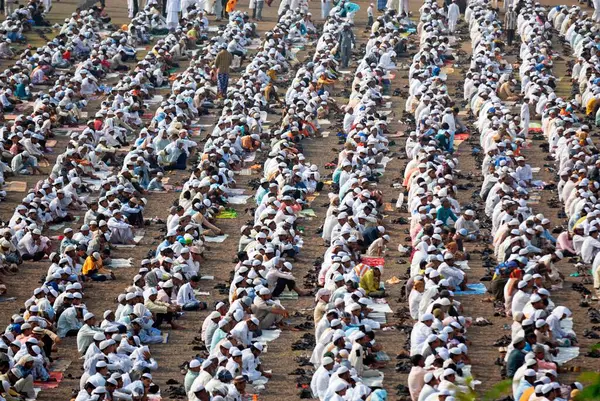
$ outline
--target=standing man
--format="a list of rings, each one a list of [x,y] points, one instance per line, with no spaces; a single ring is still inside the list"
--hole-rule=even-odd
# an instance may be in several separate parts
[[[221,45],[221,51],[217,55],[214,62],[214,69],[216,69],[217,78],[218,96],[225,98],[227,94],[227,90],[229,77],[230,67],[233,61],[233,57],[231,53],[227,49],[227,45]]]
[[[264,5],[264,0],[255,0],[254,5],[253,13],[253,17],[252,18],[256,20],[261,21],[263,20],[262,16],[262,12]]]
[[[167,0],[167,16],[166,20],[169,31],[174,31],[178,27],[179,23],[179,13],[181,10],[181,0]]]
[[[521,106],[520,113],[521,125],[522,129],[521,133],[520,133],[523,138],[526,138],[528,133],[530,121],[529,101],[528,97],[523,97],[523,102]]]
[[[452,33],[454,33],[456,28],[457,22],[460,16],[460,11],[459,7],[456,3],[456,0],[452,0],[451,4],[449,4],[448,9],[448,14],[447,14],[449,30]]]
[[[506,32],[508,45],[511,46],[513,42],[515,35],[515,30],[517,26],[517,15],[515,11],[514,7],[510,7],[507,11],[505,15],[505,21],[504,21]]]
[[[349,64],[352,52],[352,49],[355,43],[355,39],[352,31],[349,24],[345,24],[343,29],[340,35],[339,44],[340,42],[341,64],[341,68],[347,68]]]
[[[407,0],[399,0],[399,4],[398,15],[402,16],[403,12],[408,18],[409,12],[409,1]]]
[[[321,0],[321,15],[323,20],[326,20],[330,12],[332,3],[331,0]]]

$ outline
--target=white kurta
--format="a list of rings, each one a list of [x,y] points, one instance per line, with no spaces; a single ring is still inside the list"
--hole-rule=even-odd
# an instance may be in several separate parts
[[[181,10],[181,4],[180,0],[167,0],[167,25],[168,29],[176,29],[179,23],[179,13]]]

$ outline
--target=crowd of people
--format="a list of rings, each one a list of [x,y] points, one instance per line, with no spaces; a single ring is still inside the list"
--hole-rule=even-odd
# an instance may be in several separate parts
[[[578,341],[572,329],[571,312],[567,307],[554,304],[551,292],[561,289],[565,276],[558,265],[564,257],[577,255],[585,261],[583,253],[574,249],[573,226],[586,212],[579,214],[585,207],[591,213],[593,208],[586,199],[593,194],[586,192],[589,182],[581,182],[588,175],[587,166],[594,166],[594,159],[584,161],[586,155],[577,150],[587,145],[589,128],[577,116],[578,102],[557,97],[555,90],[558,79],[552,74],[553,60],[558,54],[552,35],[553,28],[564,32],[566,8],[554,8],[550,11],[532,1],[521,1],[509,10],[517,15],[515,30],[520,35],[519,68],[516,72],[504,57],[503,49],[492,45],[501,34],[502,26],[489,20],[486,15],[492,12],[484,1],[471,5],[467,15],[472,34],[474,58],[469,72],[473,85],[465,97],[475,118],[484,155],[482,171],[485,178],[480,194],[486,203],[485,212],[492,220],[491,233],[497,264],[494,270],[490,290],[507,316],[512,317],[511,342],[504,350],[503,374],[512,380],[513,398],[525,401],[536,399],[572,399],[582,388],[581,383],[562,383],[557,373],[567,347],[577,346]],[[532,178],[532,170],[524,156],[528,138],[539,133],[529,129],[532,115],[542,120],[542,132],[548,140],[562,182],[558,185],[559,199],[569,205],[565,208],[570,225],[555,238],[550,220],[541,214],[535,214],[531,196],[546,185]],[[571,189],[586,187],[580,191],[561,192],[569,180]],[[516,100],[519,114],[513,113],[511,101]],[[591,263],[594,253],[591,249],[586,262]],[[554,18],[559,12],[563,18]],[[593,222],[585,217],[581,221]]]
[[[383,225],[383,199],[381,191],[377,189],[380,174],[384,172],[389,152],[388,127],[390,122],[384,110],[386,91],[389,86],[389,73],[395,70],[395,51],[402,40],[398,34],[414,25],[406,16],[390,11],[379,17],[373,25],[371,37],[366,46],[365,53],[358,63],[352,82],[352,89],[343,119],[344,148],[334,160],[333,185],[329,195],[330,203],[322,229],[322,238],[326,247],[318,273],[318,282],[321,287],[315,295],[314,321],[316,343],[310,361],[316,369],[311,380],[312,397],[322,400],[356,400],[360,399],[385,400],[388,394],[378,383],[381,373],[377,370],[385,364],[379,357],[384,350],[381,342],[377,342],[376,333],[387,326],[386,320],[373,307],[387,296],[382,278],[383,266],[382,259],[385,255],[390,238]]]
[[[548,141],[550,153],[556,162],[556,166],[560,179],[558,186],[558,196],[563,205],[565,215],[568,219],[568,228],[557,237],[557,247],[568,256],[577,255],[584,265],[584,271],[591,269],[596,297],[600,297],[600,243],[596,232],[598,228],[598,173],[600,166],[600,156],[596,147],[591,138],[592,126],[600,127],[600,89],[597,77],[600,66],[596,61],[597,36],[594,32],[596,22],[578,6],[569,7],[565,6],[550,9],[547,15],[547,20],[559,33],[561,39],[569,46],[576,61],[571,69],[571,81],[578,89],[575,99],[567,101],[555,98],[552,91],[542,92],[548,101],[542,117],[542,130]],[[588,119],[582,121],[574,114],[580,108]]]
[[[314,321],[316,345],[310,359],[315,369],[310,386],[311,397],[327,400],[385,400],[388,394],[376,384],[382,346],[375,334],[388,325],[375,308],[386,296],[381,260],[391,240],[383,224],[383,195],[376,185],[389,160],[388,119],[384,109],[396,58],[407,46],[399,33],[415,27],[406,14],[388,10],[372,21],[370,38],[352,79],[348,104],[341,109],[329,93],[355,49],[352,3],[342,1],[334,7],[324,1],[326,20],[321,32],[312,24],[307,4],[282,2],[276,27],[266,33],[254,57],[247,58],[249,47],[258,36],[248,14],[227,9],[227,25],[209,39],[205,4],[168,5],[166,19],[152,2],[140,11],[133,6],[131,23],[104,36],[110,20],[100,7],[77,12],[65,21],[58,36],[34,54],[25,51],[5,77],[0,94],[1,111],[12,113],[19,102],[33,100],[33,110],[1,128],[0,186],[8,175],[45,174],[39,162],[47,157],[54,128],[79,124],[89,96],[103,96],[102,104],[81,130],[73,130],[65,152],[20,203],[0,235],[1,269],[11,272],[28,260],[50,264],[42,283],[25,303],[24,313],[14,314],[0,341],[0,396],[35,398],[34,381],[51,381],[52,356],[63,337],[76,337],[84,371],[75,400],[142,399],[160,392],[151,375],[159,367],[148,346],[166,341],[161,325],[184,329],[178,321],[184,311],[210,310],[200,332],[208,356],[187,361],[184,389],[189,400],[239,400],[249,386],[259,391],[272,375],[261,363],[262,334],[269,329],[292,329],[284,320],[290,314],[277,298],[288,292],[315,296]],[[431,0],[419,8],[419,46],[410,63],[406,109],[415,127],[406,140],[405,153],[410,160],[404,173],[412,252],[406,291],[410,317],[414,320],[407,351],[412,365],[407,384],[413,401],[450,401],[473,386],[470,368],[468,329],[472,323],[454,293],[469,289],[467,242],[490,240],[496,262],[489,288],[507,317],[512,317],[511,342],[505,350],[503,373],[513,381],[513,398],[520,401],[571,399],[583,387],[578,383],[561,383],[557,373],[562,349],[578,344],[570,325],[571,310],[553,303],[551,293],[560,289],[565,278],[557,264],[566,256],[579,256],[584,269],[592,269],[594,285],[600,297],[600,244],[598,226],[598,152],[590,137],[590,126],[575,114],[580,110],[597,126],[600,114],[597,48],[594,24],[578,6],[547,9],[529,0],[510,6],[521,41],[518,71],[504,58],[503,26],[497,12],[487,0],[472,0],[465,13],[473,54],[462,91],[483,151],[481,196],[485,210],[463,209],[457,199],[454,137],[467,131],[449,93],[444,66],[452,63],[456,51],[457,5],[453,3],[446,9]],[[255,155],[265,155],[251,224],[243,226],[227,299],[210,306],[197,297],[206,237],[223,234],[214,217],[228,205],[228,197],[237,195],[235,175]],[[143,227],[147,193],[164,189],[161,179],[167,170],[188,170],[192,171],[167,218],[165,236],[118,298],[116,309],[92,313],[83,300],[90,283],[116,279],[111,252],[115,245],[133,245],[136,229]],[[344,146],[334,162],[333,183],[321,236],[326,248],[319,267],[316,295],[301,287],[293,271],[304,240],[297,222],[312,195],[322,187],[319,171],[303,154],[302,140],[322,131],[318,121],[333,112],[342,112]],[[549,218],[534,212],[530,195],[544,185],[535,179],[524,155],[533,112],[540,120],[561,180],[557,187],[569,226],[555,238]],[[578,59],[570,73],[580,92],[572,101],[556,97],[552,65],[555,29]],[[223,110],[202,148],[192,137],[199,117],[220,106]],[[52,225],[74,222],[85,211],[79,229],[65,228],[59,243],[43,233]],[[292,47],[308,43],[318,35],[313,59],[301,65]],[[17,12],[2,24],[18,38],[28,19]],[[141,118],[153,102],[156,88],[171,86],[149,122]],[[156,33],[164,36],[130,69],[138,45],[149,44]],[[268,126],[265,117],[275,104],[284,108],[279,126]],[[0,46],[0,57],[13,58],[9,37]],[[100,83],[114,73],[120,82],[110,89]],[[232,69],[247,62],[238,79],[229,84]],[[190,65],[170,80],[170,71],[184,62]],[[490,216],[489,231],[479,223]],[[38,95],[31,91],[46,84]]]

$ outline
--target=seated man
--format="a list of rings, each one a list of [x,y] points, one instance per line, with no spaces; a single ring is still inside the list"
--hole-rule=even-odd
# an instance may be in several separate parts
[[[103,261],[99,252],[94,252],[93,254],[87,257],[85,261],[82,269],[82,273],[85,279],[89,279],[93,281],[105,281],[110,278],[111,279],[116,279],[114,272],[103,267]]]
[[[267,288],[262,288],[254,299],[253,304],[251,308],[253,313],[260,322],[259,329],[267,329],[275,325],[279,327],[285,324],[281,321],[288,316],[288,312],[280,305],[271,300],[271,291]]]
[[[360,287],[366,291],[366,295],[371,297],[380,298],[385,296],[385,290],[381,288],[381,275],[383,267],[381,266],[374,266],[362,276],[360,280]]]

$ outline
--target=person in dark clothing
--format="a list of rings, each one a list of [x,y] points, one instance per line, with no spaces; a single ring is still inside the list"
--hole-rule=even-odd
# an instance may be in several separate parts
[[[525,361],[525,354],[523,350],[526,344],[525,339],[520,336],[513,338],[513,344],[514,348],[509,355],[507,362],[507,378],[513,378],[517,370],[522,366]]]

